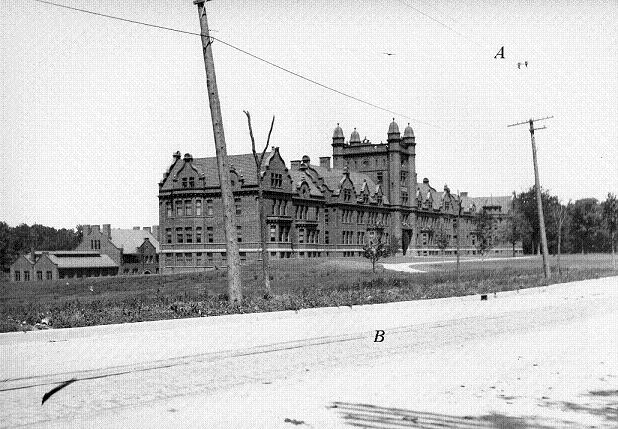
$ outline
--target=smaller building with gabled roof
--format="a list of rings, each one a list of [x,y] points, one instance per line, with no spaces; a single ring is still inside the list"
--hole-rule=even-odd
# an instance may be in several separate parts
[[[103,224],[102,228],[98,225],[84,225],[82,240],[75,250],[90,251],[97,251],[110,257],[119,267],[118,274],[122,275],[159,274],[159,255],[158,226],[128,229],[111,228],[111,224]]]
[[[113,276],[118,273],[119,265],[108,256],[97,251],[33,251],[29,254],[21,255],[10,267],[10,280],[16,282],[43,281],[50,281],[64,279],[90,277]]]

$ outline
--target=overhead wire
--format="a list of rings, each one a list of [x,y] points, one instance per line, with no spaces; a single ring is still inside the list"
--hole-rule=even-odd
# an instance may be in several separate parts
[[[378,105],[342,91],[317,81],[259,56],[214,36],[209,34],[208,37],[226,46],[287,73],[320,87],[345,97],[369,106],[379,110],[387,112],[399,117],[405,118],[411,121],[439,129],[444,129],[437,125],[411,117],[407,115]],[[102,13],[86,9],[79,8],[44,0],[32,0],[36,2],[75,11],[128,23],[184,34],[205,37],[207,36],[200,32],[194,32],[145,22]]]

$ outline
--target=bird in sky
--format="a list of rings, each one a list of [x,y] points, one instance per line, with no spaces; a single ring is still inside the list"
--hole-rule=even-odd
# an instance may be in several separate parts
[[[395,55],[394,53],[387,52],[383,52],[383,54],[390,56]]]

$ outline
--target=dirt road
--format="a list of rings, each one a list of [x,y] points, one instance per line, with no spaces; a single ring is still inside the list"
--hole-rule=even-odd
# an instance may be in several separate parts
[[[211,427],[414,428],[454,427],[471,428],[500,427],[618,427],[618,277],[497,294],[482,302],[478,296],[366,306],[204,318],[0,335],[0,427]],[[42,396],[63,381],[78,380],[56,393],[41,406]],[[377,330],[384,331],[384,341],[375,342]]]

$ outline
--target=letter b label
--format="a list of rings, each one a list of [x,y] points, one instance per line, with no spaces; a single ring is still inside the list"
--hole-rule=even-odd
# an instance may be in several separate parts
[[[374,341],[375,342],[383,342],[384,340],[385,331],[383,330],[376,330],[376,335]]]

